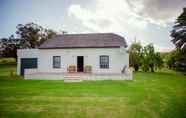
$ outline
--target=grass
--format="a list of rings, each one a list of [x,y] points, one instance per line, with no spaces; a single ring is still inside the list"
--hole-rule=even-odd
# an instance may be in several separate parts
[[[10,70],[15,71],[15,65],[0,65],[0,117],[7,118],[30,118],[35,117],[42,118],[49,118],[53,117],[60,118],[86,118],[84,117],[93,118],[124,118],[122,117],[131,118],[186,118],[186,77],[180,74],[167,72],[169,73],[162,72],[154,73],[144,73],[142,72],[134,73],[134,81],[86,81],[79,83],[64,83],[63,81],[35,80],[22,80],[18,77],[10,74]]]

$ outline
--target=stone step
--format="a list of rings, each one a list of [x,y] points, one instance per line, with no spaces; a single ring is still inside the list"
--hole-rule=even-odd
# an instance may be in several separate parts
[[[64,82],[81,82],[83,80],[79,79],[64,79]]]
[[[66,75],[68,76],[64,76],[64,82],[81,82],[82,80],[80,76],[70,75]]]
[[[79,76],[64,76],[64,78],[82,78]]]

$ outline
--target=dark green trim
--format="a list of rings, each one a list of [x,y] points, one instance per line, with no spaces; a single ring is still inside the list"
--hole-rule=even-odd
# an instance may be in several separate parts
[[[20,72],[23,77],[24,73],[24,69],[35,68],[37,68],[38,64],[36,63],[38,63],[38,59],[36,58],[21,58],[20,61]]]

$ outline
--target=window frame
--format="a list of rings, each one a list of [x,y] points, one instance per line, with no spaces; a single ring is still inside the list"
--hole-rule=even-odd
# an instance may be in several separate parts
[[[111,61],[109,60],[109,55],[100,55],[100,67],[101,69],[109,69],[110,62],[109,61]],[[106,62],[104,59],[108,59]],[[103,59],[103,58],[105,58]],[[104,61],[103,60],[104,60]]]
[[[61,56],[53,56],[53,68],[58,69],[58,68],[61,68]],[[59,65],[57,65],[58,64],[58,62],[56,62],[55,58],[59,58]],[[57,63],[57,64],[56,64]],[[56,65],[57,65],[57,66]]]

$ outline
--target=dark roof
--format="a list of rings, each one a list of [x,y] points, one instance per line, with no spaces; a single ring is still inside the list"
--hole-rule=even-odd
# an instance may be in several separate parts
[[[44,42],[39,48],[42,49],[48,49],[65,48],[101,48],[118,47],[122,46],[127,47],[127,46],[126,42],[124,38],[116,34],[110,33],[89,33],[87,34],[68,34],[58,35]]]

